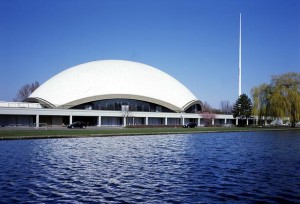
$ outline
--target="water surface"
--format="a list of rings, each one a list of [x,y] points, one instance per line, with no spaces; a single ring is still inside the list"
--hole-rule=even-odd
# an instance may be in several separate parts
[[[180,135],[133,136],[119,137],[59,139],[0,141],[0,203],[30,202],[35,203],[65,202],[70,203],[141,203],[232,203],[236,202],[245,203],[265,202],[270,203],[300,203],[300,132],[292,131],[284,132],[252,132],[230,133],[215,133]]]

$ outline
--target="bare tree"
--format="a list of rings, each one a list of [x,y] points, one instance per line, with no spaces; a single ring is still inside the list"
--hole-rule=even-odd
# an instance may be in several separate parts
[[[29,83],[22,86],[18,91],[16,95],[16,98],[13,99],[13,101],[18,102],[25,100],[28,96],[40,86],[39,82],[36,81],[30,84],[31,83]]]
[[[202,107],[202,112],[212,112],[213,108],[205,101]]]
[[[222,100],[220,103],[220,109],[221,113],[226,114],[230,114],[232,113],[233,105],[227,100]]]
[[[205,101],[202,107],[202,112],[209,112],[217,114],[221,114],[221,110],[214,108]]]

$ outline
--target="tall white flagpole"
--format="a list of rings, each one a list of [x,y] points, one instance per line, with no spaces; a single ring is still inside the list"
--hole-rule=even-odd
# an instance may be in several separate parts
[[[242,19],[241,14],[240,12],[240,24],[239,39],[239,68],[238,72],[239,82],[239,91],[238,89],[239,93],[238,92],[239,96],[242,94],[241,91],[242,93],[241,88],[241,76],[242,78],[241,73],[242,72],[241,65],[241,52],[242,44],[241,40],[242,36],[241,31],[242,21],[241,23]]]

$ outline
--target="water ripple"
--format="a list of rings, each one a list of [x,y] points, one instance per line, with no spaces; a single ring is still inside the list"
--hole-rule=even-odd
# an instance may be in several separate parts
[[[254,203],[258,202],[275,203],[300,203],[300,133],[294,132],[234,133],[222,133],[182,135],[143,136],[96,138],[4,141],[0,141],[0,203],[18,203],[22,202],[37,203],[156,203]]]

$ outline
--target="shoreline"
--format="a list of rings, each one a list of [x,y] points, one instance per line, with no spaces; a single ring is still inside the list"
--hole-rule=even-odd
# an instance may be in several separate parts
[[[103,137],[133,136],[161,135],[182,134],[220,133],[233,132],[246,132],[269,131],[300,131],[300,128],[280,127],[232,127],[228,128],[224,127],[202,127],[198,128],[140,128],[126,128],[96,129],[76,129],[76,130],[58,129],[60,130],[52,129],[45,130],[41,129],[25,129],[12,128],[12,130],[0,130],[0,140],[14,140],[37,139],[47,139],[80,138]]]

